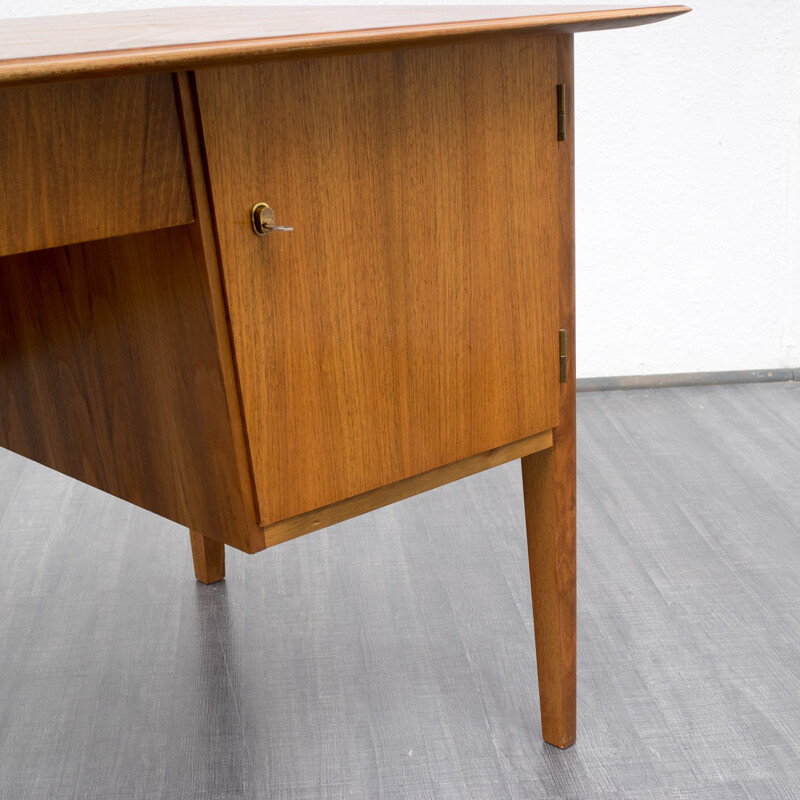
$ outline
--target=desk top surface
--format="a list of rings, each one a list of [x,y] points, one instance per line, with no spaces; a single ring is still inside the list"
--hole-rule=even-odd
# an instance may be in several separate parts
[[[281,54],[361,48],[501,31],[548,31],[565,33],[646,24],[684,13],[690,9],[681,5],[493,5],[441,6],[426,5],[386,6],[297,6],[187,7],[0,20],[0,83],[43,81],[131,72],[193,68],[209,64],[236,63]]]

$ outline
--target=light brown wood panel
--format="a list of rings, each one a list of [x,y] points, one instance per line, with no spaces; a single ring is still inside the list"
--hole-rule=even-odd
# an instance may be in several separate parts
[[[407,498],[505,463],[552,447],[553,440],[551,430],[521,440],[438,468],[406,479],[295,517],[275,523],[264,528],[265,542],[268,547]]]
[[[200,71],[196,77],[237,368],[262,524],[270,524],[547,430],[556,424],[558,247],[555,36],[539,36]],[[296,229],[258,238],[250,230],[249,208],[261,199],[273,205],[279,221]]]
[[[220,268],[213,224],[209,190],[205,168],[199,116],[191,74],[177,73],[175,77],[177,94],[181,116],[192,196],[196,214],[196,235],[199,241],[206,284],[208,288],[208,301],[214,330],[221,377],[225,393],[233,447],[239,478],[245,500],[248,525],[258,518],[248,445],[245,433],[240,393],[238,388]],[[249,550],[254,551],[264,548],[263,536],[251,527],[248,536]]]
[[[212,320],[202,244],[195,225],[0,258],[0,445],[216,539],[248,551],[263,549],[264,541],[253,512],[249,483],[242,487],[234,452],[229,415]]]
[[[567,115],[566,140],[560,143],[558,153],[559,217],[559,325],[568,332],[567,380],[558,389],[559,423],[553,432],[553,448],[522,458],[522,473],[532,593],[543,739],[563,749],[574,743],[576,732],[576,453],[575,398],[574,169],[574,89],[572,36],[562,36],[558,44],[558,81],[566,85]]]
[[[172,76],[165,74],[0,89],[0,256],[177,225],[192,221],[193,215]]]
[[[112,74],[121,70],[176,70],[216,63],[262,59],[271,55],[404,44],[507,31],[574,31],[624,27],[658,21],[690,10],[683,5],[491,5],[441,6],[420,4],[408,6],[290,6],[151,9],[25,19],[0,20],[0,82],[62,79],[82,75]]]

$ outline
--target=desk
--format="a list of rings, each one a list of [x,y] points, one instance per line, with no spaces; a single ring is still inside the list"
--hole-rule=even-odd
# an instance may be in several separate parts
[[[639,24],[681,14],[686,7],[386,7],[177,9],[3,21],[0,35],[0,445],[189,527],[196,578],[208,584],[224,577],[224,544],[250,553],[504,462],[521,458],[544,740],[563,748],[575,736],[575,474],[572,33]]]

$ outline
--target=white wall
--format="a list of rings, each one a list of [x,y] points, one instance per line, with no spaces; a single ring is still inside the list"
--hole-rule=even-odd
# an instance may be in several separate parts
[[[693,13],[664,23],[627,30],[576,35],[578,375],[585,376],[800,367],[800,2],[796,0],[696,0]],[[189,0],[0,0],[0,17],[198,4]]]
[[[800,2],[796,0],[696,0],[693,12],[675,20],[631,30],[601,32],[576,36],[578,372],[581,376],[800,367]]]

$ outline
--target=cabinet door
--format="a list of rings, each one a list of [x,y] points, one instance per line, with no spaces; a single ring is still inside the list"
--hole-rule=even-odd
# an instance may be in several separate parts
[[[198,71],[196,80],[231,328],[261,523],[269,524],[555,427],[558,362],[556,309],[558,246],[555,37],[532,36],[471,41],[408,49],[288,60]],[[295,229],[259,238],[250,230],[250,207],[259,200],[271,204],[279,223]]]

